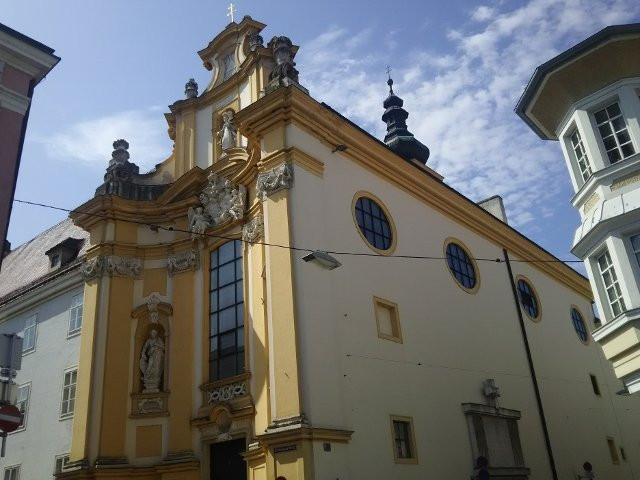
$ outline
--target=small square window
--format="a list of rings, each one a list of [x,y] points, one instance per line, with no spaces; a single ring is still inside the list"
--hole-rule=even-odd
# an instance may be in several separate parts
[[[4,480],[19,480],[20,476],[20,465],[15,466],[7,467],[6,467],[4,471]]]
[[[396,463],[401,463],[418,464],[412,419],[409,417],[391,416],[391,423],[393,443],[394,458]]]
[[[607,443],[610,455],[611,460],[613,464],[619,464],[620,462],[615,441],[613,437],[607,437]]]
[[[398,309],[396,304],[374,296],[373,299],[378,333],[378,337],[384,339],[402,343],[402,338],[399,320]]]

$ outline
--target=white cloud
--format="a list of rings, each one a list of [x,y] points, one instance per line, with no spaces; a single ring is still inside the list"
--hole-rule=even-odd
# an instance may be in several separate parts
[[[362,38],[367,35],[334,26],[301,50],[298,56],[302,82],[316,98],[329,104],[380,139],[385,132],[380,118],[385,91],[385,65],[392,62],[395,93],[403,98],[409,114],[408,128],[432,150],[428,165],[445,175],[445,181],[464,194],[477,201],[495,194],[503,196],[511,223],[522,228],[540,215],[549,217],[554,201],[567,202],[566,193],[561,190],[568,180],[558,144],[542,142],[514,113],[513,109],[527,82],[537,66],[607,25],[633,21],[640,11],[640,4],[633,0],[533,0],[518,8],[507,10],[503,2],[481,6],[470,12],[467,27],[449,32],[447,51],[416,49],[403,56],[395,55],[393,60],[367,55],[360,42],[347,42],[351,38]]]
[[[81,162],[106,168],[111,157],[113,141],[120,138],[126,139],[130,145],[129,151],[131,156],[130,161],[135,163],[141,168],[141,172],[149,170],[156,164],[166,159],[171,154],[171,142],[166,134],[167,126],[163,116],[158,107],[153,106],[146,110],[132,110],[120,112],[101,117],[84,120],[71,125],[64,130],[45,137],[36,138],[36,140],[45,144],[49,155],[58,160],[73,162]]]

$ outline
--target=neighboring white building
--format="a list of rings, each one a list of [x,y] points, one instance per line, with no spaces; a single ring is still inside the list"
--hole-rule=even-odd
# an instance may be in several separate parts
[[[613,364],[617,376],[623,380],[629,392],[640,392],[640,338],[638,331],[640,320],[640,97],[640,23],[608,27],[538,67],[515,110],[543,139],[559,140],[567,165],[575,192],[571,202],[581,215],[581,224],[577,229],[573,243],[573,253],[584,260],[598,308],[603,317],[603,325],[593,332],[593,338],[600,343],[606,356]]]
[[[15,380],[18,386],[16,403],[24,412],[23,426],[8,435],[5,458],[0,459],[0,468],[6,480],[51,479],[55,470],[60,470],[69,453],[75,398],[75,391],[82,320],[84,283],[79,268],[81,264],[78,255],[83,253],[86,234],[67,219],[13,251],[5,258],[0,276],[0,333],[17,333],[23,337],[23,351],[22,366]]]

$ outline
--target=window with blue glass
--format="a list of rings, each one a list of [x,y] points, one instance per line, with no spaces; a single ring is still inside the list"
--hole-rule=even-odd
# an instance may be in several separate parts
[[[587,343],[588,339],[588,333],[586,325],[583,318],[576,308],[571,308],[571,318],[576,332],[578,336],[583,343]]]
[[[365,196],[358,198],[355,207],[355,214],[357,223],[361,233],[370,245],[379,250],[387,250],[391,247],[393,238],[390,223],[386,215],[381,206],[371,199]]]
[[[241,240],[234,240],[224,244],[210,253],[210,350],[209,363],[210,381],[216,381],[243,373],[245,366],[244,308],[243,284],[242,245]]]
[[[523,308],[529,317],[533,319],[537,319],[539,315],[539,303],[535,293],[532,287],[527,281],[520,279],[517,283],[517,288],[520,301]]]
[[[472,260],[465,250],[461,246],[453,242],[447,243],[446,251],[447,263],[450,270],[455,278],[463,288],[470,290],[474,288],[477,282],[475,268]]]

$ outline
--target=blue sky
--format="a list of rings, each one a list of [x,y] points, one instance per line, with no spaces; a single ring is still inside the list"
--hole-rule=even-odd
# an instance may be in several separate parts
[[[409,129],[432,150],[428,165],[443,174],[446,182],[475,201],[497,194],[503,196],[511,224],[560,258],[568,259],[571,240],[580,219],[569,202],[573,192],[558,143],[541,141],[512,111],[535,67],[605,26],[640,21],[640,4],[635,0],[433,1],[387,1],[373,0],[309,2],[305,1],[237,1],[237,20],[246,14],[268,25],[262,34],[266,41],[274,35],[288,35],[300,48],[296,59],[301,81],[315,98],[332,106],[380,139],[383,135],[382,102],[387,93],[385,66],[391,64],[395,92],[405,100]],[[168,157],[172,149],[163,115],[169,104],[184,97],[184,83],[192,76],[203,88],[210,78],[196,53],[228,24],[227,2],[216,1],[122,0],[99,1],[69,0],[62,2],[0,0],[1,22],[54,48],[62,60],[35,91],[15,198],[73,208],[90,198],[101,181],[110,156],[113,139],[122,138],[129,140],[131,157],[144,171]],[[14,203],[9,238],[14,248],[65,217],[64,213]]]

